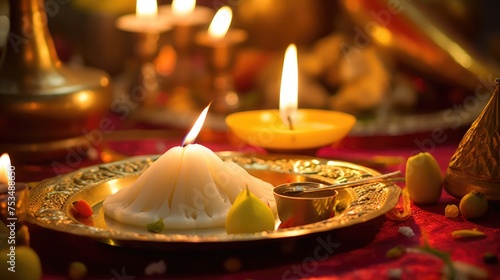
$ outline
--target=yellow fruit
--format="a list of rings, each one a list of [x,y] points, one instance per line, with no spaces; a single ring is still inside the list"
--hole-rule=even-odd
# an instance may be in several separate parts
[[[443,184],[443,177],[439,166],[436,160],[430,153],[422,152],[407,159],[405,179],[410,198],[414,202],[420,204],[428,204],[437,203],[439,200],[441,195]]]
[[[7,249],[0,250],[0,279],[19,280],[39,280],[42,276],[42,268],[40,259],[38,255],[31,247],[25,246],[18,246]]]
[[[267,205],[256,196],[253,194],[247,188],[239,194],[235,200],[226,217],[225,226],[226,232],[230,234],[245,233],[251,233],[263,231],[273,230],[275,226],[275,218],[269,206]]]
[[[488,210],[488,202],[486,198],[482,193],[473,191],[465,195],[460,201],[459,206],[460,212],[465,219],[469,219],[478,218],[486,214]]]

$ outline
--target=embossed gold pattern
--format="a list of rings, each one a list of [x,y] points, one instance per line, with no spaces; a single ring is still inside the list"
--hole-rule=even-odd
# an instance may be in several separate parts
[[[482,112],[474,122],[464,136],[456,151],[450,161],[445,178],[445,188],[452,196],[461,197],[471,191],[480,191],[485,194],[489,200],[500,200],[500,103],[499,96],[500,79],[496,78],[496,89]]]

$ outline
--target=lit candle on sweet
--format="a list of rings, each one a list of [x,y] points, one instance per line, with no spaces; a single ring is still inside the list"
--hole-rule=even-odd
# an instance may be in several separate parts
[[[158,16],[158,6],[156,0],[136,0],[136,14],[130,14],[119,17],[116,23],[117,28],[125,31],[137,33],[160,33],[169,30],[171,27],[168,20],[164,17]]]
[[[209,148],[199,144],[193,144],[206,118],[209,106],[200,115],[181,145],[171,148],[157,159],[129,186],[107,197],[103,203],[103,208],[107,216],[112,218],[122,223],[145,227],[149,224],[162,220],[166,229],[185,229],[219,227],[224,227],[227,214],[232,205],[241,191],[247,188],[259,197],[269,202],[271,209],[276,209],[271,184],[252,176],[240,166],[232,162],[225,162]]]
[[[281,151],[303,150],[314,149],[333,144],[339,141],[349,133],[356,121],[355,117],[346,113],[327,110],[313,109],[298,109],[298,70],[297,53],[295,45],[290,45],[285,54],[281,81],[279,110],[257,110],[234,113],[226,117],[226,124],[237,137],[250,144],[270,150]]]

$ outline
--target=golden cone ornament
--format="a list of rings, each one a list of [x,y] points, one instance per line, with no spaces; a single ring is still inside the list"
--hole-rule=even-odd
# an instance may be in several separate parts
[[[485,194],[488,200],[500,200],[500,102],[499,98],[500,84],[500,78],[495,79],[496,87],[489,101],[481,113],[471,126],[464,136],[457,149],[450,161],[445,178],[445,188],[448,193],[456,197],[462,197],[471,191],[479,191]]]

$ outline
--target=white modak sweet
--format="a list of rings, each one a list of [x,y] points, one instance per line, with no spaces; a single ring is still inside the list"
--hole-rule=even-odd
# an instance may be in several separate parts
[[[188,229],[218,227],[223,227],[229,210],[239,193],[247,187],[255,195],[268,203],[276,215],[276,209],[272,185],[251,175],[244,169],[235,163],[222,161],[218,156],[209,149],[199,144],[191,144],[184,147],[175,147],[169,150],[161,156],[146,170],[139,177],[133,184],[107,197],[102,204],[106,215],[122,223],[145,227],[149,224],[162,219],[166,229]]]

